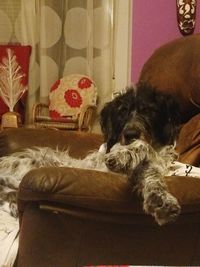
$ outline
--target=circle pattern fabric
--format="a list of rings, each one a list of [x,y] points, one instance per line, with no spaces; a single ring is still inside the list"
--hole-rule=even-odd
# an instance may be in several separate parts
[[[111,18],[113,11],[113,1],[93,1],[53,0],[37,1],[33,0],[19,1],[12,0],[8,1],[0,1],[0,21],[1,43],[19,43],[22,45],[30,45],[32,48],[29,70],[29,86],[26,113],[27,123],[31,123],[32,111],[33,105],[37,102],[48,103],[51,85],[58,79],[72,74],[77,73],[91,77],[98,85],[98,102],[97,113],[101,110],[102,106],[110,97],[110,91],[112,87],[111,80],[111,63],[112,52],[111,45],[112,29],[113,31]],[[83,92],[90,91],[85,89],[80,92],[74,89],[61,97],[64,104],[60,104],[60,109],[57,114],[65,114],[66,105],[71,105],[78,115],[80,109],[83,104],[81,100],[83,96]],[[93,125],[97,125],[97,118],[96,120]]]
[[[1,43],[7,43],[9,42],[13,32],[13,27],[11,21],[6,13],[1,10],[0,11],[0,25],[1,39]]]

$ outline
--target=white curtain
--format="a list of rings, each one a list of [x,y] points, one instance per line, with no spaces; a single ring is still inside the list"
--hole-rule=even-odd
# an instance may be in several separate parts
[[[65,75],[73,73],[78,73],[90,76],[96,82],[98,89],[98,113],[105,102],[111,99],[112,91],[114,90],[112,79],[114,76],[114,39],[113,34],[114,8],[113,6],[116,0],[8,0],[4,1],[0,1],[0,43],[20,43],[32,46],[32,52],[29,73],[29,89],[27,105],[27,123],[31,122],[31,113],[33,104],[37,102],[48,102],[49,91],[52,84],[58,79]],[[99,128],[97,118],[92,130],[98,132]]]

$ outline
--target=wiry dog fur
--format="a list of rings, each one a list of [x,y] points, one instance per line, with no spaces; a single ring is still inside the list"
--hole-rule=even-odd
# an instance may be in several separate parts
[[[0,203],[2,207],[10,211],[13,216],[17,217],[16,194],[17,189],[23,177],[29,170],[45,166],[62,166],[105,171],[109,170],[127,174],[133,187],[133,191],[137,191],[143,198],[143,207],[145,212],[152,215],[158,223],[161,225],[174,220],[180,212],[180,207],[176,199],[168,192],[165,184],[163,178],[168,172],[172,161],[176,158],[177,154],[171,144],[176,135],[177,115],[175,111],[176,106],[174,100],[169,96],[159,94],[150,88],[143,87],[139,87],[137,94],[132,87],[123,95],[118,97],[106,105],[101,112],[101,124],[107,146],[107,151],[103,152],[98,151],[90,154],[85,158],[80,160],[69,157],[68,151],[60,151],[49,148],[38,148],[28,149],[0,158]],[[156,128],[160,130],[156,134]]]

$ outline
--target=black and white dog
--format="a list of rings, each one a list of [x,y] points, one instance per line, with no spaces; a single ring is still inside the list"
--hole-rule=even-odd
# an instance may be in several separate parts
[[[88,155],[87,157],[81,160],[75,159],[69,156],[68,151],[60,151],[49,148],[38,148],[28,149],[0,158],[0,206],[17,218],[16,193],[19,185],[24,175],[32,169],[43,167],[53,166],[58,167],[62,166],[89,169],[93,169],[101,171],[113,171],[127,174],[133,187],[133,191],[137,191],[143,198],[143,207],[145,212],[152,215],[155,219],[157,223],[161,225],[174,220],[180,212],[180,207],[176,198],[169,193],[163,178],[168,172],[172,161],[178,156],[174,150],[173,144],[177,134],[178,118],[178,107],[174,99],[170,96],[159,93],[150,87],[145,85],[138,85],[137,92],[133,88],[129,88],[126,93],[107,103],[101,112],[101,125],[107,147],[106,151],[97,151]]]
[[[158,223],[161,225],[174,220],[180,212],[180,207],[177,201],[167,190],[163,177],[168,174],[171,164],[178,156],[174,149],[174,145],[179,131],[180,121],[180,114],[179,107],[173,96],[159,92],[150,86],[141,83],[137,85],[137,90],[132,87],[128,88],[126,93],[116,97],[114,100],[106,104],[102,110],[100,120],[102,130],[107,146],[108,157],[106,157],[106,164],[109,169],[113,171],[122,171],[127,172],[129,179],[133,186],[133,191],[137,191],[144,198],[143,207],[146,213],[153,215]],[[122,147],[116,152],[109,151],[117,143],[121,143]]]

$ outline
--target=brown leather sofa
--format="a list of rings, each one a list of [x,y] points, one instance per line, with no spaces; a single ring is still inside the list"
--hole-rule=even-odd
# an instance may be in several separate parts
[[[69,168],[42,168],[30,172],[25,176],[21,184],[18,197],[20,216],[20,235],[18,260],[15,266],[26,267],[53,267],[57,266],[76,267],[92,264],[123,264],[146,265],[200,265],[200,179],[188,177],[166,177],[166,181],[171,193],[177,197],[182,207],[182,212],[177,221],[174,223],[163,226],[158,226],[151,217],[143,213],[140,199],[131,193],[131,189],[127,181],[124,177],[117,174]],[[1,132],[0,137],[1,153],[6,154],[24,147],[30,147],[34,145],[65,148],[70,147],[71,155],[82,158],[90,149],[98,148],[102,141],[102,137],[98,135],[42,129],[25,129],[9,129]],[[193,161],[190,151],[196,150],[196,156],[194,160],[198,165],[200,161],[200,115],[196,115],[182,130],[183,136],[179,137],[183,143],[179,148],[183,159]],[[186,146],[184,141],[191,137],[191,129],[194,141]]]
[[[142,209],[141,200],[135,195],[131,193],[131,189],[125,177],[119,174],[69,168],[43,168],[31,171],[23,178],[18,195],[18,204],[20,216],[20,230],[19,251],[16,266],[23,267],[80,267],[85,265],[116,264],[147,265],[200,266],[200,179],[189,177],[165,177],[169,190],[180,202],[182,211],[176,222],[163,226],[158,226],[151,216],[145,215]],[[70,148],[70,154],[75,157],[83,157],[90,151],[99,147],[103,140],[101,135],[66,131],[68,132],[46,129],[22,129],[8,129],[0,132],[0,154],[4,155],[21,149],[25,147],[38,146],[44,146],[57,147],[62,149]],[[180,161],[200,166],[200,115],[196,105],[192,105],[189,96],[187,101],[184,94],[190,94],[191,87],[184,87],[185,93],[180,86],[179,99],[187,109],[183,109],[182,116],[184,123],[180,133],[177,148],[180,154]],[[155,67],[148,70],[151,71],[169,58],[163,51],[163,47],[159,53],[155,53],[147,64],[151,63],[158,56]],[[178,95],[178,87],[174,88],[177,84],[172,81],[170,86]],[[179,75],[179,70],[176,65],[176,75]],[[159,61],[160,54],[166,55]],[[144,72],[142,72],[142,80],[145,80]],[[168,56],[171,51],[167,45]],[[171,76],[167,70],[165,75],[169,75],[169,80]],[[196,96],[195,100],[197,105],[198,98]],[[181,48],[178,52],[180,57]],[[176,46],[176,41],[172,46]]]

